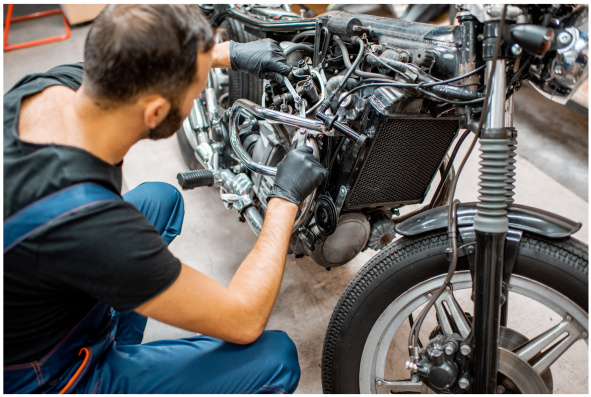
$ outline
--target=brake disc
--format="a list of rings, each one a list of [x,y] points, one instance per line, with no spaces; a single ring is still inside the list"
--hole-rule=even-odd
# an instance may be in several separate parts
[[[532,373],[531,377],[539,378],[542,382],[547,393],[553,391],[553,381],[550,369],[545,371],[539,376],[528,363],[511,353],[513,357],[509,357],[507,354],[501,353],[499,368],[499,372],[507,379],[499,379],[499,383],[504,387],[507,393],[525,393],[520,386],[523,375],[519,375],[518,368],[523,367],[515,362],[515,357],[524,363],[530,368],[525,372]],[[507,327],[501,326],[500,339],[500,347],[509,353],[527,342],[528,338],[516,331]],[[544,393],[542,390],[535,393]],[[500,369],[504,367],[505,373]],[[517,383],[512,379],[518,379]],[[534,384],[538,384],[537,379]],[[507,362],[503,363],[504,358]]]
[[[510,351],[500,348],[499,351],[499,373],[505,377],[502,383],[508,386],[512,389],[515,387],[521,394],[549,394],[548,389],[542,379],[529,364]],[[505,393],[504,389],[501,393]]]

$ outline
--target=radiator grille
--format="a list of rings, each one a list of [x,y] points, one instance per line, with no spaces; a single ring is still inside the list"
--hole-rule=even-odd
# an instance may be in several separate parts
[[[430,182],[434,176],[459,127],[458,120],[442,119],[387,119],[383,123],[375,137],[374,142],[352,190],[347,208],[361,208],[370,206],[400,203],[415,203],[423,200]]]

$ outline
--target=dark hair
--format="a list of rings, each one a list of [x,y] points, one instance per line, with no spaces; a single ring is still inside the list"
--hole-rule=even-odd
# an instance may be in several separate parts
[[[95,20],[86,39],[84,54],[84,85],[95,101],[104,108],[115,104],[128,103],[136,99],[139,94],[155,92],[170,100],[183,93],[187,86],[194,78],[197,66],[197,51],[208,51],[214,46],[213,33],[207,21],[195,6],[183,5],[157,5],[109,5]]]

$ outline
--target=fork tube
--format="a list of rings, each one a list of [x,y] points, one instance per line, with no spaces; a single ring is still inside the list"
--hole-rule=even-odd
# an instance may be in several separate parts
[[[477,213],[474,220],[476,239],[474,287],[473,352],[474,375],[473,393],[495,394],[499,359],[500,309],[504,246],[508,225],[505,190],[506,170],[509,153],[509,144],[505,127],[505,89],[506,85],[505,60],[498,60],[492,80],[492,89],[490,106],[481,135],[480,194]],[[492,61],[488,61],[487,66],[488,73],[491,73]]]

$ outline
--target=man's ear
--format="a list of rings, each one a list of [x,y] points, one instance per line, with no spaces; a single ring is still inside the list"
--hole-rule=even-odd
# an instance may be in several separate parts
[[[143,98],[143,112],[144,122],[147,128],[152,129],[165,119],[171,109],[171,105],[169,101],[160,95],[151,95]]]

